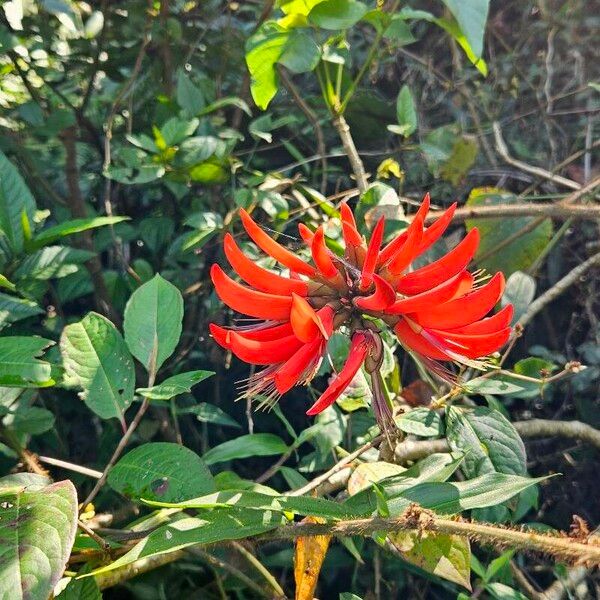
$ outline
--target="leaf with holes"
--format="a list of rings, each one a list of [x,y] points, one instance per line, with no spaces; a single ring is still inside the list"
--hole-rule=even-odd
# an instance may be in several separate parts
[[[156,373],[165,361],[174,351],[181,335],[183,314],[183,300],[180,292],[175,286],[158,275],[140,287],[131,296],[124,311],[124,330],[125,340],[131,352],[146,368],[148,372]]]
[[[0,597],[15,600],[47,600],[62,574],[68,560],[75,536],[77,523],[77,497],[75,488],[70,481],[63,481],[40,488],[36,486],[30,488],[7,481],[7,488],[1,479],[0,504],[2,517],[0,523]]]
[[[134,365],[121,334],[109,320],[99,314],[91,312],[82,321],[66,326],[61,336],[60,346],[65,372],[65,383],[80,387],[83,391],[79,394],[89,408],[104,419],[117,418],[124,424],[124,412],[133,400],[135,381]]]
[[[143,499],[170,502],[179,502],[207,494],[216,490],[213,477],[202,459],[192,451],[185,447],[174,443],[157,442],[144,444],[129,452],[119,460],[109,473],[108,482],[113,489],[135,500]]]

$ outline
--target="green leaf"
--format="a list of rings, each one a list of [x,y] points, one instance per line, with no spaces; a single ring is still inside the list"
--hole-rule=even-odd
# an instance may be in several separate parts
[[[256,456],[269,456],[282,454],[288,450],[288,448],[284,441],[277,435],[265,433],[243,435],[223,443],[209,450],[203,457],[206,464],[210,465],[231,460]]]
[[[29,222],[33,221],[36,209],[35,201],[28,187],[16,168],[0,150],[0,234],[5,235],[11,250],[15,253],[22,251],[24,243],[23,220],[24,214]]]
[[[178,409],[178,414],[191,414],[195,415],[197,420],[201,422],[211,423],[228,427],[242,428],[237,421],[236,421],[215,405],[207,403],[199,403],[199,404],[189,407]]]
[[[110,179],[128,185],[149,183],[163,177],[166,171],[163,166],[151,164],[146,165],[122,166],[122,167],[111,165],[104,175]]]
[[[366,13],[368,9],[366,5],[355,0],[327,0],[316,5],[310,12],[308,16],[309,21],[318,26],[324,29],[333,30],[341,30],[350,28],[360,20]]]
[[[14,278],[22,280],[27,279],[47,280],[53,278],[59,278],[64,277],[77,271],[77,265],[85,262],[94,256],[93,252],[85,250],[61,246],[47,246],[27,256],[19,265],[14,274]]]
[[[192,386],[215,374],[214,372],[201,370],[197,370],[178,374],[168,378],[159,384],[149,388],[139,388],[135,391],[146,398],[156,400],[169,400],[178,395],[191,391]]]
[[[424,407],[419,407],[401,415],[400,417],[396,419],[396,423],[401,430],[405,432],[424,437],[437,437],[443,435],[444,427],[441,417],[434,411]]]
[[[406,84],[401,89],[398,95],[396,105],[396,116],[401,133],[404,137],[408,137],[417,130],[417,114],[414,99],[410,89]]]
[[[134,500],[142,499],[169,502],[179,502],[210,493],[216,489],[212,475],[202,459],[188,448],[174,443],[157,442],[144,444],[124,455],[110,471],[107,481],[113,489]]]
[[[312,71],[318,63],[321,51],[308,31],[299,29],[288,30],[269,20],[253,35],[249,38],[246,44],[246,61],[251,77],[251,90],[252,96],[257,106],[262,109],[266,109],[278,90],[279,82],[275,65],[279,63],[296,73]]]
[[[547,245],[552,235],[552,223],[550,219],[546,219],[535,228],[506,245],[503,244],[507,238],[526,227],[530,226],[535,217],[509,218],[469,219],[465,222],[467,230],[477,227],[481,235],[481,241],[475,258],[478,265],[490,272],[503,271],[507,276],[517,271],[526,271],[536,260]],[[518,202],[515,195],[497,188],[475,188],[471,192],[467,201],[467,207],[498,205],[496,204],[512,204]],[[501,250],[496,250],[501,245]]]
[[[233,106],[252,117],[252,113],[247,103],[242,99],[238,97],[224,97],[210,104],[198,112],[198,116],[202,116],[229,106]]]
[[[462,32],[465,36],[475,56],[479,58],[482,54],[483,50],[483,42],[486,24],[489,8],[489,0],[441,0],[448,8],[455,18]]]
[[[470,590],[470,559],[471,553],[469,539],[457,535],[439,534],[425,531],[420,533],[400,532],[388,535],[388,538],[404,559],[430,573],[463,586]]]
[[[163,124],[160,129],[160,133],[162,140],[167,147],[171,147],[181,142],[185,139],[193,135],[197,128],[199,123],[198,119],[184,120],[174,117]],[[161,150],[160,145],[156,142]]]
[[[104,419],[117,418],[124,424],[124,412],[133,400],[135,381],[134,365],[121,334],[109,320],[91,311],[83,320],[65,327],[61,336],[60,346],[65,372],[65,381],[84,389],[79,395],[90,409]]]
[[[15,600],[47,600],[65,568],[75,537],[77,522],[77,497],[75,488],[70,481],[63,481],[46,486],[41,489],[29,489],[19,486],[3,490],[0,494],[0,499],[2,506],[2,518],[0,522],[0,553],[2,557],[2,576],[0,580],[0,597]]]
[[[535,279],[529,274],[517,270],[508,277],[502,299],[502,305],[513,304],[514,312],[512,323],[514,324],[526,313],[529,306],[535,297],[536,285]]]
[[[176,96],[177,102],[182,109],[185,117],[190,118],[197,116],[206,107],[206,102],[202,90],[193,83],[183,70],[179,70],[177,74]]]
[[[461,467],[467,477],[471,478],[485,473],[496,472],[519,475],[525,475],[527,471],[526,466],[526,454],[524,445],[519,435],[511,423],[500,412],[484,407],[480,407],[470,410],[449,406],[447,413],[447,437],[452,450],[468,452]]]
[[[17,298],[0,292],[0,330],[13,323],[36,315],[45,313],[37,304],[29,300]]]
[[[154,278],[137,289],[131,296],[126,306],[124,314],[124,330],[125,340],[132,354],[145,366],[147,371],[156,373],[165,361],[174,351],[181,335],[183,314],[183,300],[180,292],[175,286],[157,274]]]
[[[34,406],[20,408],[15,412],[9,415],[4,422],[9,428],[19,434],[38,435],[47,431],[53,428],[55,420],[53,413],[44,408]]]
[[[76,219],[64,222],[52,227],[46,229],[32,239],[27,245],[29,249],[36,249],[63,238],[67,236],[103,226],[112,225],[129,219],[129,217],[119,216],[111,217],[99,217]]]
[[[451,150],[450,155],[441,167],[440,172],[440,177],[456,186],[462,181],[475,162],[478,152],[478,143],[471,137],[464,136],[458,138],[454,143]]]
[[[151,533],[131,550],[109,565],[93,571],[90,575],[96,575],[108,572],[128,565],[142,558],[152,557],[176,551],[193,545],[218,543],[245,538],[263,533],[280,526],[283,522],[282,514],[275,512],[267,512],[244,509],[236,510],[227,509],[211,511],[212,513],[204,515],[202,519],[189,517],[180,519],[174,522],[160,527]]]
[[[487,583],[485,588],[490,594],[493,599],[498,600],[528,600],[528,597],[517,590],[505,584],[499,582]]]
[[[37,359],[42,355],[42,351],[55,342],[38,337],[12,336],[0,338],[0,386],[11,387],[48,387],[55,383],[52,377],[52,364]]]
[[[64,577],[55,588],[61,591],[55,596],[55,600],[102,600],[102,594],[94,578],[89,578],[79,579],[68,577]],[[79,571],[79,576],[92,571],[88,563]]]

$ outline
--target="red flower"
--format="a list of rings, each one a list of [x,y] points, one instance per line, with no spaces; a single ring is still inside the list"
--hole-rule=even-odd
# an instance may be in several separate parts
[[[441,237],[451,221],[456,205],[452,206],[427,228],[424,224],[430,202],[428,194],[406,231],[383,247],[385,221],[382,217],[374,227],[368,243],[360,235],[350,208],[344,202],[341,206],[342,233],[345,244],[344,256],[335,255],[326,245],[323,226],[314,232],[299,224],[300,235],[310,250],[313,264],[307,262],[268,236],[244,209],[239,210],[242,223],[253,243],[290,271],[287,277],[264,269],[243,254],[229,233],[224,240],[225,254],[233,269],[244,283],[235,282],[216,264],[212,266],[211,275],[217,293],[223,302],[236,311],[261,320],[257,324],[226,329],[211,323],[210,329],[215,341],[245,362],[267,367],[249,379],[245,393],[249,397],[262,396],[264,403],[270,404],[294,386],[311,381],[326,350],[327,341],[334,331],[344,327],[352,338],[347,362],[307,414],[314,415],[331,405],[343,393],[363,364],[370,375],[376,403],[374,408],[379,421],[390,416],[379,371],[383,357],[383,344],[373,316],[391,327],[406,350],[417,355],[433,368],[439,370],[435,361],[451,361],[478,367],[484,366],[478,359],[496,351],[506,343],[511,331],[512,305],[486,318],[503,293],[505,277],[499,272],[484,284],[466,270],[477,249],[479,238],[478,230],[473,228],[456,247],[438,260],[411,271],[412,262]]]

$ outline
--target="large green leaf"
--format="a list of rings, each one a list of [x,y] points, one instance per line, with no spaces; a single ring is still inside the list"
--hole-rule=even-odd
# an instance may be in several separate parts
[[[52,341],[37,337],[18,336],[0,337],[0,386],[13,387],[46,387],[54,384],[51,364],[39,359],[44,349],[51,345]]]
[[[113,489],[135,500],[143,499],[170,502],[179,502],[215,491],[214,480],[203,460],[190,449],[174,443],[157,442],[144,444],[129,452],[119,460],[109,473],[108,482]]]
[[[318,4],[309,12],[308,19],[314,24],[324,29],[333,30],[341,30],[350,28],[362,18],[368,10],[366,5],[361,2],[354,0],[327,0]]]
[[[498,411],[483,407],[472,409],[466,409],[450,406],[447,412],[447,435],[450,446],[457,451],[462,451],[466,453],[462,468],[468,478],[472,478],[479,475],[496,471],[502,473],[521,475],[526,475],[526,454],[524,445],[519,435],[511,423]]]
[[[13,600],[47,600],[62,574],[68,560],[75,536],[77,523],[77,497],[75,488],[70,481],[63,481],[46,486],[40,489],[36,486],[31,489],[18,485],[0,490],[2,510],[0,522],[0,597]]]
[[[251,91],[253,99],[259,108],[266,109],[277,91],[279,82],[275,66],[279,63],[296,73],[308,72],[314,69],[318,63],[320,54],[319,48],[307,29],[296,29],[288,30],[274,22],[268,21],[255,34],[248,39],[246,46],[246,61],[251,77]]]
[[[507,276],[517,271],[526,271],[535,261],[548,243],[552,235],[552,223],[550,219],[546,219],[531,231],[523,234],[513,241],[505,245],[505,241],[519,231],[531,225],[535,217],[514,218],[469,219],[465,222],[468,231],[477,226],[481,235],[481,241],[475,258],[479,267],[483,267],[491,273],[502,270]],[[494,188],[477,188],[471,191],[467,203],[469,207],[503,204],[510,204],[518,202],[516,196],[503,190]]]
[[[184,393],[191,392],[191,387],[215,374],[211,371],[198,370],[178,374],[168,378],[159,384],[149,388],[138,388],[136,392],[145,397],[156,400],[168,400],[176,396]]]
[[[134,364],[120,333],[110,321],[97,313],[91,312],[82,321],[66,326],[61,336],[60,345],[65,371],[65,382],[83,388],[80,396],[89,408],[104,419],[116,417],[124,424],[124,412],[133,400],[135,381]]]
[[[44,312],[37,304],[32,301],[0,293],[0,330],[12,323],[40,314]]]
[[[205,462],[210,465],[231,460],[256,456],[268,456],[282,454],[287,451],[288,448],[284,441],[277,435],[265,433],[243,435],[223,443],[209,450],[203,457]]]
[[[154,278],[143,285],[132,294],[125,309],[124,318],[124,328],[125,340],[131,352],[146,368],[150,372],[156,373],[165,361],[174,351],[181,335],[183,314],[183,300],[180,292],[175,286],[157,274]]]
[[[35,249],[54,242],[68,236],[99,227],[115,224],[129,219],[129,217],[119,216],[108,217],[98,217],[75,219],[64,222],[46,229],[36,236],[27,244],[28,248]]]
[[[98,575],[128,565],[139,559],[164,554],[195,545],[217,543],[233,540],[241,539],[266,532],[281,525],[284,520],[280,512],[258,511],[250,509],[217,509],[201,518],[184,518],[158,528],[127,553],[109,565],[96,570],[91,574]]]
[[[489,0],[441,0],[448,8],[455,18],[462,32],[465,36],[476,57],[481,57],[483,50],[483,41],[485,29],[489,8]]]
[[[0,232],[6,236],[10,247],[16,254],[23,249],[24,239],[24,222],[32,223],[36,207],[35,201],[29,189],[16,168],[0,150]]]

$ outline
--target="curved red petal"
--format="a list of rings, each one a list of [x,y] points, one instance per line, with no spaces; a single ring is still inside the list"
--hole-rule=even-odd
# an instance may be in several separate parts
[[[437,286],[448,279],[453,277],[465,268],[474,256],[479,243],[479,231],[474,227],[456,247],[441,258],[434,262],[402,277],[396,287],[397,291],[403,294],[410,295],[418,294]]]
[[[424,337],[421,333],[417,333],[407,322],[404,318],[394,328],[394,332],[402,344],[406,348],[426,357],[438,360],[449,361],[453,360],[443,349],[443,343],[440,341],[439,347],[435,345]]]
[[[396,298],[396,293],[393,287],[381,277],[375,273],[372,275],[375,286],[375,290],[370,296],[356,297],[353,299],[353,303],[359,308],[365,310],[379,311],[384,310],[391,306],[394,302]]]
[[[387,270],[393,275],[401,275],[403,271],[407,268],[419,253],[419,245],[421,241],[423,233],[423,228],[424,216],[417,216],[410,226],[406,240],[404,244],[391,258],[387,266]]]
[[[398,250],[404,246],[406,241],[411,234],[411,231],[419,225],[419,220],[421,223],[421,228],[430,206],[430,197],[429,193],[426,193],[423,199],[422,203],[409,226],[406,230],[383,248],[380,253],[379,262],[382,266],[395,255]],[[417,246],[419,246],[421,242],[420,238]]]
[[[399,300],[385,310],[387,314],[403,314],[421,311],[436,306],[441,303],[450,301],[458,293],[464,289],[470,289],[473,282],[473,277],[468,271],[464,271],[451,279],[439,285],[432,289],[413,296]]]
[[[278,320],[288,320],[291,309],[292,298],[288,296],[273,295],[254,290],[238,283],[228,277],[217,264],[213,264],[210,273],[216,291],[220,299],[233,310],[256,318]]]
[[[267,341],[248,340],[234,331],[231,331],[229,338],[231,351],[239,358],[247,363],[259,365],[269,365],[286,361],[297,351],[302,347],[303,343],[294,334],[282,339]]]
[[[312,277],[317,273],[314,268],[299,258],[292,252],[285,248],[266,234],[244,209],[240,209],[240,214],[243,226],[250,237],[258,247],[282,264],[290,269],[302,274]]]
[[[329,337],[319,316],[306,299],[293,293],[292,300],[292,306],[290,314],[290,323],[294,333],[302,342],[307,343],[311,342],[320,334],[325,338]]]
[[[473,323],[486,315],[495,305],[502,295],[505,283],[503,273],[497,273],[487,284],[469,293],[462,297],[416,313],[413,318],[424,327],[444,330],[458,328]]]
[[[218,343],[221,347],[229,350],[230,348],[229,335],[230,331],[213,323],[209,323],[209,330],[211,335],[217,344]]]
[[[366,337],[363,333],[355,333],[353,336],[348,357],[343,367],[325,391],[307,412],[307,415],[312,416],[321,412],[331,405],[343,392],[348,386],[360,368],[366,357],[369,350],[369,346],[367,342]]]
[[[450,332],[442,332],[443,336],[447,343],[449,348],[458,353],[469,358],[476,359],[490,354],[498,350],[505,345],[509,338],[512,329],[509,327],[490,333],[479,335],[454,334]],[[452,348],[452,343],[456,344],[456,348]]]
[[[374,272],[378,259],[379,252],[383,238],[385,223],[385,217],[382,216],[378,221],[374,228],[368,245],[363,267],[359,286],[362,291],[368,289],[372,282],[373,278],[372,276]]]
[[[489,317],[460,328],[454,329],[449,333],[456,334],[480,335],[484,334],[493,333],[510,326],[513,316],[514,310],[512,305],[507,305],[495,314]]]
[[[260,267],[253,261],[244,255],[235,242],[231,234],[227,233],[224,239],[224,246],[225,254],[232,267],[239,276],[247,283],[260,291],[282,295],[291,295],[292,292],[303,296],[308,295],[308,284],[304,281],[297,279],[289,279],[278,275]]]
[[[331,279],[336,278],[339,274],[339,272],[330,256],[330,252],[325,243],[323,226],[319,226],[314,235],[311,244],[311,251],[314,263],[316,264],[317,268],[326,278]]]
[[[317,363],[320,359],[325,347],[325,341],[319,338],[317,338],[310,343],[304,345],[291,356],[277,371],[274,377],[274,383],[279,394],[284,394],[307,377],[311,369],[315,367]]]
[[[344,241],[347,247],[350,246],[360,246],[363,242],[362,237],[358,231],[353,213],[345,201],[341,203],[340,208],[342,228],[342,233]]]
[[[314,236],[314,232],[310,230],[307,226],[302,223],[298,223],[298,230],[301,237],[306,244],[310,246],[311,243]]]
[[[453,217],[458,204],[455,202],[431,225],[425,230],[421,242],[419,249],[418,254],[422,253],[435,243],[443,234],[449,225]]]

